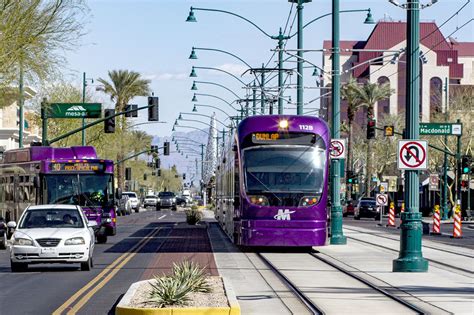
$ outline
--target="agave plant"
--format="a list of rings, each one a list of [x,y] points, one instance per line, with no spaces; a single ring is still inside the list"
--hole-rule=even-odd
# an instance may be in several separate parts
[[[210,287],[206,280],[206,276],[204,272],[204,268],[201,268],[198,264],[191,261],[184,261],[178,264],[173,263],[173,277],[191,288],[192,292],[200,292],[207,293],[211,291]]]
[[[186,295],[192,291],[192,287],[181,279],[174,277],[155,277],[155,282],[150,283],[152,288],[149,297],[152,302],[156,303],[159,308],[162,308],[168,305],[184,305],[191,299]]]
[[[190,210],[186,210],[186,220],[188,224],[193,225],[197,224],[202,218],[202,215],[200,211],[196,209],[192,209]]]

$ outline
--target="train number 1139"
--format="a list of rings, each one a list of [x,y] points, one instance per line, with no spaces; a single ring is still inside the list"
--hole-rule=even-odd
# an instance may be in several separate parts
[[[311,131],[313,130],[313,126],[311,125],[299,125],[299,128],[300,130]]]

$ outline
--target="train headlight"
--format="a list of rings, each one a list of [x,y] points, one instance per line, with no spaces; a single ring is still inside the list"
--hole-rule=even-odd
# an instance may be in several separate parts
[[[289,125],[288,120],[284,119],[282,120],[280,120],[279,123],[279,128],[282,129],[288,129]]]
[[[251,195],[250,197],[249,195],[250,202],[253,204],[261,206],[269,206],[269,202],[267,198],[267,197],[259,195]]]
[[[300,207],[308,207],[313,206],[317,204],[319,200],[318,197],[314,196],[305,196],[301,198],[299,204]]]

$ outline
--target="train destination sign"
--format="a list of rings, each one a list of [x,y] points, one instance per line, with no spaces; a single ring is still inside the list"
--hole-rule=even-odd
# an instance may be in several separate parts
[[[458,123],[420,123],[419,127],[419,131],[420,135],[454,135],[461,136],[462,134],[462,124]]]
[[[259,144],[276,144],[274,143],[283,144],[308,144],[306,145],[314,144],[317,140],[315,134],[300,133],[276,132],[257,132],[252,134],[252,143]]]
[[[68,162],[64,163],[55,162],[51,163],[51,170],[57,172],[100,172],[104,171],[105,167],[106,166],[102,163],[98,163],[78,162]]]

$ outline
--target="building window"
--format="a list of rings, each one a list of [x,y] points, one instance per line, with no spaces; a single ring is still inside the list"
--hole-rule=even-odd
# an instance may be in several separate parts
[[[443,88],[443,84],[441,79],[437,77],[434,77],[430,79],[430,118],[434,115],[438,113],[442,112],[442,102],[443,94],[442,90]]]
[[[377,120],[383,119],[384,116],[390,114],[390,97],[386,99],[378,102],[377,105]],[[387,77],[383,76],[379,77],[377,81],[379,85],[388,84],[390,87],[390,81]]]

